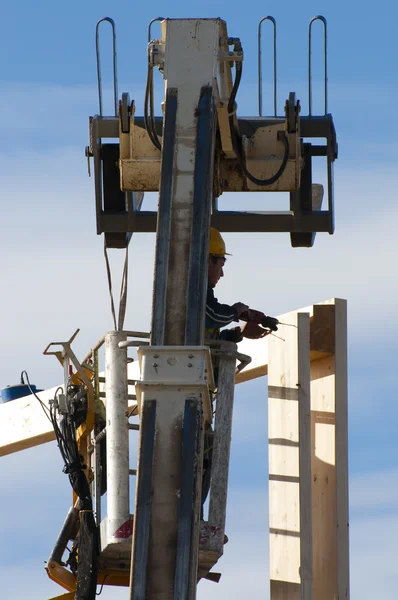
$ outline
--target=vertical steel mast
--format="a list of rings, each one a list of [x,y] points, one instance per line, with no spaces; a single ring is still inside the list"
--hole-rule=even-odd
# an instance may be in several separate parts
[[[193,599],[196,595],[201,478],[201,458],[203,450],[203,403],[208,397],[206,375],[212,369],[206,360],[210,351],[203,346],[209,234],[213,180],[215,125],[214,82],[216,78],[222,22],[218,19],[186,19],[162,21],[162,36],[164,43],[154,43],[150,48],[152,61],[163,70],[166,87],[155,267],[151,346],[141,351],[142,370],[141,399],[141,436],[133,544],[131,599],[167,600],[180,598]],[[151,485],[144,482],[151,474]]]

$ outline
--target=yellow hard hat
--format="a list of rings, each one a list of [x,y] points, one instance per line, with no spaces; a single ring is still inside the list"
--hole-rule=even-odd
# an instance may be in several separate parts
[[[211,255],[223,257],[230,254],[226,252],[225,243],[219,231],[211,226],[210,231],[209,254]]]

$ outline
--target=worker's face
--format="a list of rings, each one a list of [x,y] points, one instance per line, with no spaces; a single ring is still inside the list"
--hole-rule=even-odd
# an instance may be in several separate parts
[[[220,278],[224,276],[223,269],[226,259],[223,257],[219,257],[209,256],[208,271],[208,282],[213,289],[217,284]]]

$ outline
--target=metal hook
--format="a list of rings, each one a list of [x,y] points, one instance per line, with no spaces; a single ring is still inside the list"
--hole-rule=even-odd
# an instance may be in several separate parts
[[[109,22],[112,28],[113,50],[113,77],[114,99],[114,106],[115,116],[118,116],[118,92],[117,69],[116,35],[115,24],[112,18],[106,17],[98,20],[96,27],[96,48],[97,70],[98,91],[99,103],[99,113],[101,117],[103,113],[102,92],[101,65],[100,62],[99,37],[99,27],[102,22]]]
[[[261,41],[261,37],[262,23],[267,20],[272,22],[274,31],[274,54],[273,58],[274,76],[274,116],[277,117],[277,73],[276,50],[276,23],[275,19],[271,16],[266,16],[261,19],[258,26],[258,94],[259,116],[263,116],[262,113],[262,62]]]
[[[148,27],[148,45],[152,40],[152,36],[151,31],[153,23],[160,21],[162,21],[165,19],[162,17],[158,17],[151,20]]]
[[[317,15],[311,19],[309,25],[308,42],[309,40],[308,51],[308,82],[309,104],[309,117],[312,113],[312,80],[311,63],[312,41],[312,25],[315,21],[319,20],[323,22],[324,28],[324,105],[325,103],[324,113],[326,116],[327,112],[327,23],[325,18],[321,15]]]

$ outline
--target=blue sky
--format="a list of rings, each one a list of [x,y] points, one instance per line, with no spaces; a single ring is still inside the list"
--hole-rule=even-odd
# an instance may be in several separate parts
[[[349,423],[352,598],[395,600],[397,587],[398,487],[396,325],[397,285],[396,255],[398,122],[395,116],[398,88],[395,75],[398,52],[395,28],[398,10],[392,0],[378,2],[376,15],[370,2],[306,2],[304,7],[290,0],[283,3],[228,3],[203,1],[174,2],[171,8],[154,1],[149,8],[126,2],[93,1],[60,3],[7,0],[2,5],[0,92],[0,191],[3,227],[0,242],[3,287],[1,297],[0,387],[18,382],[21,370],[28,369],[31,381],[42,387],[54,387],[63,377],[56,361],[41,354],[49,341],[69,338],[77,327],[82,328],[74,348],[80,357],[111,325],[101,238],[96,235],[93,184],[87,176],[84,148],[87,143],[88,115],[97,113],[97,100],[94,33],[97,19],[109,15],[117,21],[119,92],[129,91],[141,112],[145,82],[147,25],[154,16],[182,17],[219,16],[227,21],[229,34],[241,37],[245,52],[244,73],[238,99],[239,115],[257,115],[256,60],[257,21],[267,13],[276,17],[278,28],[279,112],[289,91],[295,91],[307,113],[307,31],[309,19],[320,12],[328,19],[329,49],[329,108],[335,119],[340,153],[335,170],[336,233],[318,235],[313,249],[291,249],[288,234],[225,235],[232,256],[216,294],[224,302],[242,301],[275,315],[333,297],[347,298],[349,318]],[[255,600],[268,598],[267,432],[266,379],[238,385],[235,408],[227,531],[230,540],[219,566],[223,574],[220,584],[200,583],[198,599],[241,598],[243,592]],[[41,600],[62,592],[47,579],[43,568],[70,504],[70,488],[54,443],[0,459],[3,487],[0,510],[5,517],[0,524],[0,571],[4,598]],[[130,285],[126,326],[130,329],[148,329],[150,320],[154,235],[134,235],[130,251]],[[104,27],[102,57],[107,110],[111,112],[109,34]],[[237,202],[265,208],[270,199],[258,195],[222,197],[223,206],[236,207]],[[322,57],[314,57],[314,110],[322,107]],[[264,72],[264,113],[272,110],[271,71]],[[264,28],[264,63],[269,62],[270,30]],[[104,590],[102,598],[126,598],[126,589],[112,594]],[[122,256],[114,250],[111,262],[120,273]],[[314,29],[314,50],[323,44],[318,29]],[[157,102],[162,101],[160,76],[157,82]]]

